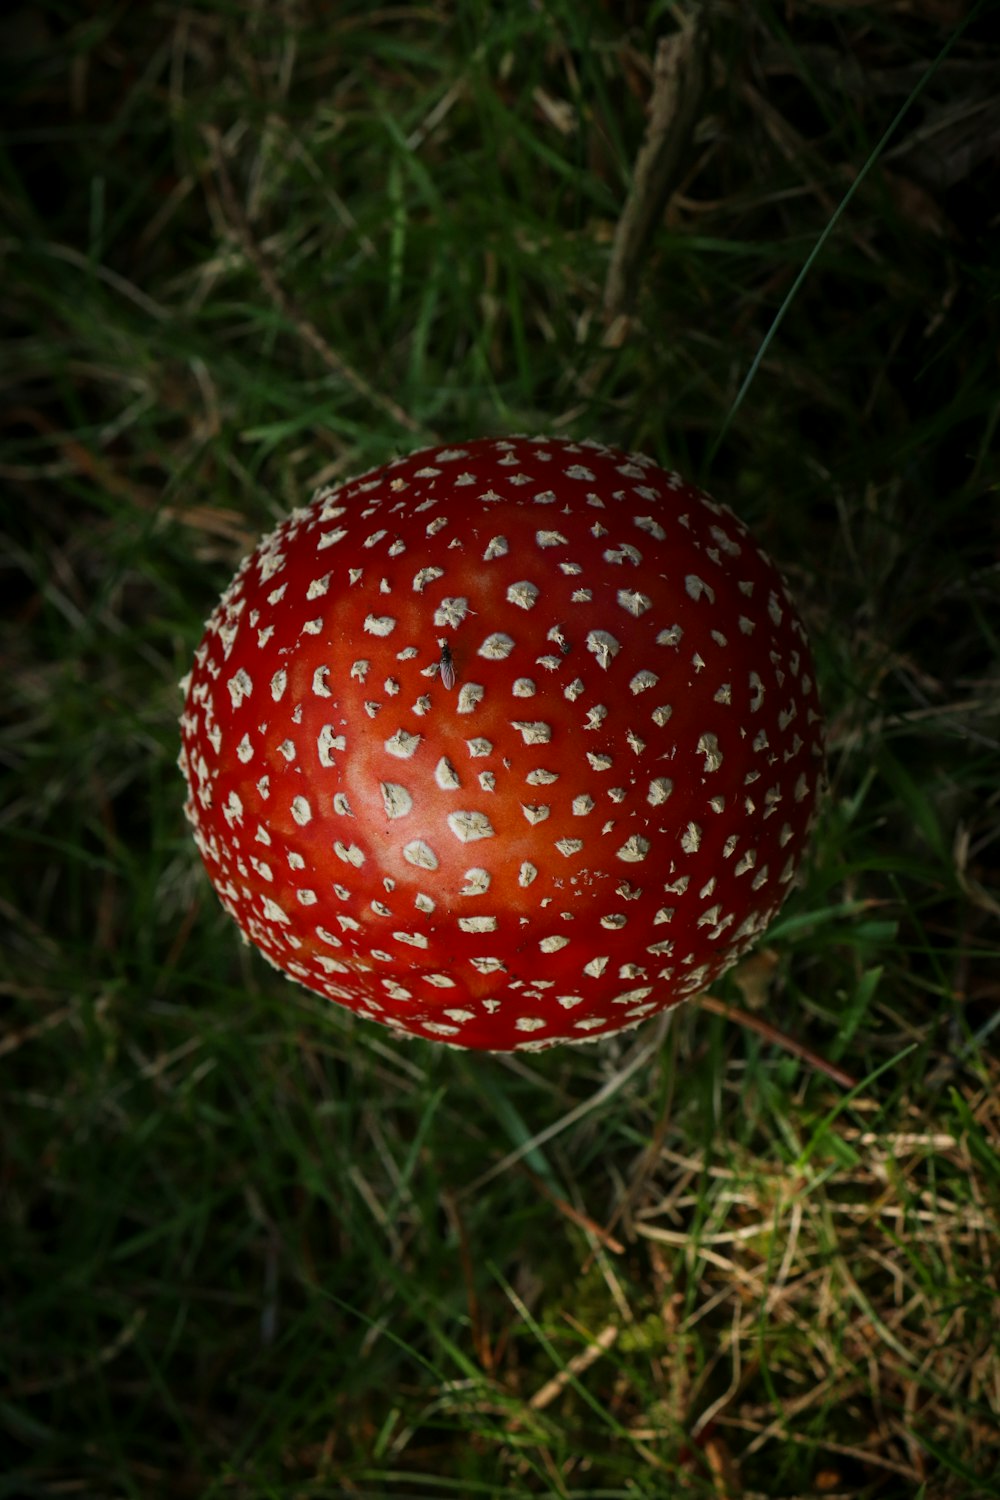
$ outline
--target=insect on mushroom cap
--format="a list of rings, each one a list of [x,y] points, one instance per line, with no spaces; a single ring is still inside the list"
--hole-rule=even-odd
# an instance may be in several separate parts
[[[503,1051],[594,1038],[635,1024],[701,990],[752,946],[783,902],[808,839],[823,773],[821,719],[807,637],[779,573],[732,513],[645,456],[563,439],[514,437],[427,448],[317,495],[277,527],[242,564],[208,622],[185,688],[181,757],[195,842],[222,903],[263,956],[290,977],[374,1022],[462,1047]]]

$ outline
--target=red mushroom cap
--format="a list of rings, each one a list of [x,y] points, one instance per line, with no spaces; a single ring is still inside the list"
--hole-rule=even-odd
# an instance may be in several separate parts
[[[187,814],[208,873],[226,909],[269,961],[305,986],[376,1022],[462,1047],[502,1051],[595,1037],[634,1024],[703,989],[757,939],[785,898],[808,836],[822,776],[821,719],[806,636],[780,576],[735,515],[648,458],[589,443],[515,437],[425,449],[317,496],[279,525],[242,564],[211,618],[185,684],[181,763],[188,782]]]

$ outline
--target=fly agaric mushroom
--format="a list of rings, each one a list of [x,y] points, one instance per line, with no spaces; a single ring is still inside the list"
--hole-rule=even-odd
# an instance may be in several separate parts
[[[588,442],[514,437],[427,448],[313,497],[246,557],[207,625],[184,689],[181,765],[189,790],[186,812],[213,886],[246,937],[283,973],[370,1020],[461,1047],[504,1051],[596,1037],[633,1025],[703,989],[755,942],[785,899],[809,834],[822,774],[821,718],[806,635],[779,574],[733,514],[648,458]]]

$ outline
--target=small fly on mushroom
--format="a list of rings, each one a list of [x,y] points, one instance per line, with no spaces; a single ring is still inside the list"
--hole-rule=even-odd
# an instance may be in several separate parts
[[[438,644],[440,648],[439,669],[439,674],[442,684],[447,691],[454,687],[456,678],[453,656],[449,645],[446,639],[439,637]]]

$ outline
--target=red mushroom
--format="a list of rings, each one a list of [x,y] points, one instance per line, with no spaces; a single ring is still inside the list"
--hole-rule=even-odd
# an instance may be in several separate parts
[[[822,770],[821,720],[806,636],[780,576],[734,515],[648,458],[591,443],[518,437],[427,448],[317,496],[282,522],[243,563],[210,620],[185,688],[181,764],[190,788],[186,811],[212,884],[247,938],[286,975],[373,1021],[462,1047],[502,1051],[590,1038],[629,1027],[703,989],[757,940],[787,894],[812,824]]]

